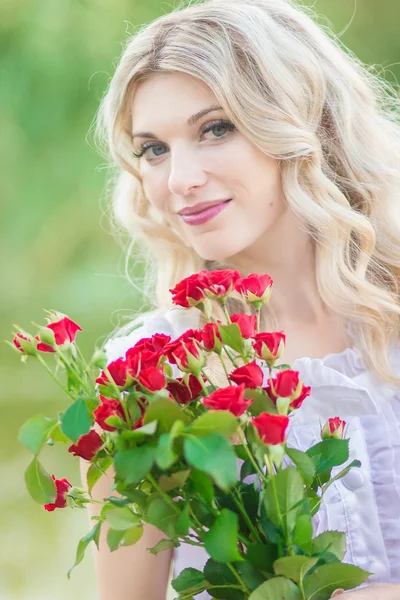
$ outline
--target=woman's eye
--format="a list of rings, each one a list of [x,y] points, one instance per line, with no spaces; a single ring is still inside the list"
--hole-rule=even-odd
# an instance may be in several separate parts
[[[147,161],[150,162],[156,158],[162,156],[164,147],[166,145],[154,142],[145,142],[140,148],[138,152],[132,151],[133,157],[140,158],[145,155]],[[229,121],[219,120],[208,123],[201,131],[202,136],[208,132],[212,131],[217,139],[223,137],[228,131],[232,131],[235,129],[235,125]],[[153,156],[149,155],[150,150],[154,152]]]

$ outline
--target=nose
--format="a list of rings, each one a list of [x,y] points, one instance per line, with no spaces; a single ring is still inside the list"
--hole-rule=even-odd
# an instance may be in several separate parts
[[[170,172],[168,182],[170,192],[181,197],[187,196],[195,188],[203,186],[207,182],[207,177],[197,153],[186,146],[183,146],[178,149],[171,150],[170,167]]]

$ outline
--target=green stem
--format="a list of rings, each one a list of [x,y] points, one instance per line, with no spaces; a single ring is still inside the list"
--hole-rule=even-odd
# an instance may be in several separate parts
[[[256,312],[257,322],[257,326],[256,324],[257,329],[257,333],[260,333],[260,324],[261,310],[261,306]]]
[[[77,399],[70,392],[61,382],[54,374],[48,366],[47,364],[42,357],[38,354],[37,357],[38,360],[53,379],[63,390],[74,402]]]
[[[225,364],[225,362],[222,357],[222,351],[218,353],[218,354],[220,361],[222,364],[226,377],[228,381],[229,385],[233,385],[231,381],[229,379],[229,373]]]
[[[286,528],[281,512],[278,498],[275,480],[273,474],[273,467],[268,455],[269,454],[264,454],[264,460],[268,470],[268,472],[272,474],[270,480],[270,484],[272,487],[273,494],[276,506],[278,518],[279,520],[280,526],[284,534],[286,543],[289,550],[289,554],[291,555],[293,554],[291,541],[289,544],[288,541],[288,537],[289,533]]]
[[[236,368],[239,367],[235,358],[234,359],[230,352],[224,344],[223,348],[225,351],[229,359]]]
[[[259,467],[251,453],[248,447],[247,441],[245,437],[241,428],[239,427],[237,431],[243,446],[251,462],[256,470],[257,473],[265,483],[268,483],[268,479],[267,479],[262,471]]]
[[[242,515],[248,526],[250,530],[253,534],[256,540],[260,543],[262,543],[262,541],[260,537],[258,532],[251,521],[245,509],[240,500],[236,497],[235,492],[237,493],[237,490],[234,489],[231,493],[231,495],[238,509]]]
[[[249,590],[241,577],[234,566],[230,563],[226,563],[226,564],[241,585],[243,590],[245,594],[249,594]]]
[[[86,382],[83,381],[78,370],[75,365],[74,360],[70,361],[67,360],[64,355],[60,349],[60,347],[56,345],[55,347],[56,353],[66,369],[69,368],[71,369],[81,385],[84,391],[91,397],[94,395],[94,390],[88,389]]]
[[[205,383],[204,384],[203,376],[196,377],[200,383],[203,390],[206,396],[210,395],[209,390],[208,392],[207,387]],[[208,380],[208,376],[204,374],[207,378]],[[203,372],[204,371],[201,371],[201,375]]]

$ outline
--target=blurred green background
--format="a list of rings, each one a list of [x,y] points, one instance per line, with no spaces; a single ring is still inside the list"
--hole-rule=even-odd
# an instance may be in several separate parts
[[[154,0],[19,0],[1,0],[2,16],[0,20],[1,74],[0,104],[2,181],[1,186],[1,339],[11,339],[13,322],[29,331],[31,321],[44,323],[44,308],[51,308],[66,313],[83,327],[85,333],[77,334],[81,348],[88,358],[96,342],[101,342],[123,313],[140,307],[142,299],[123,277],[123,253],[111,234],[104,203],[105,177],[104,160],[89,146],[86,136],[100,100],[127,36],[139,25],[171,10],[177,3]],[[90,530],[86,511],[72,510],[48,512],[31,500],[25,489],[23,475],[31,456],[17,441],[18,429],[27,418],[40,413],[54,417],[66,404],[66,399],[45,372],[32,359],[26,364],[3,342],[0,347],[1,412],[0,435],[2,446],[0,457],[0,599],[5,600],[93,600],[97,598],[91,550],[67,581],[66,573],[74,561],[77,541]],[[392,0],[360,0],[354,13],[355,0],[307,0],[305,4],[314,5],[323,25],[330,23],[345,44],[366,63],[376,66],[392,84],[399,78],[400,40],[398,33],[400,5]],[[42,459],[46,469],[79,485],[79,461],[60,447],[47,447]]]

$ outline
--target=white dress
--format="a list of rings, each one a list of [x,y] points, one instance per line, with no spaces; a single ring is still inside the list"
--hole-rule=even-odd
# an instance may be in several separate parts
[[[361,462],[361,467],[352,469],[346,476],[331,485],[327,491],[320,509],[314,518],[315,534],[334,529],[346,532],[347,549],[344,561],[354,564],[372,573],[367,583],[386,582],[400,582],[400,387],[381,382],[363,367],[358,349],[351,347],[339,353],[333,353],[321,358],[302,357],[295,360],[290,366],[299,372],[304,384],[312,387],[311,393],[293,419],[288,432],[288,445],[303,450],[320,441],[320,428],[327,418],[338,416],[347,422],[346,437],[350,437],[350,461],[357,457]],[[105,346],[109,362],[124,355],[127,349],[143,337],[149,337],[157,332],[171,335],[173,339],[191,327],[197,328],[198,309],[184,310],[178,307],[164,310],[159,316],[145,317],[144,324],[127,336],[110,340]],[[184,544],[174,551],[174,577],[187,566],[202,570],[208,557],[202,548]],[[390,361],[396,375],[400,375],[400,344],[390,348]],[[200,600],[210,598],[207,592],[195,596]]]

